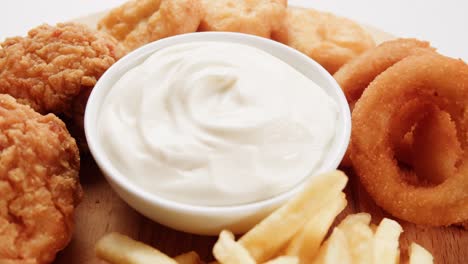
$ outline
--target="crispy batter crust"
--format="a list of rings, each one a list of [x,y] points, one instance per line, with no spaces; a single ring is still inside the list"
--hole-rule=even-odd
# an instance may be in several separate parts
[[[28,106],[17,103],[11,96],[0,94],[0,262],[4,261],[10,263],[49,263],[53,261],[56,253],[67,245],[72,235],[74,209],[80,200],[83,192],[78,181],[79,165],[79,154],[75,141],[69,134],[62,121],[52,114],[44,116],[37,113]]]
[[[376,47],[365,52],[360,56],[352,60],[337,71],[334,75],[334,77],[344,92],[349,104],[353,108],[356,102],[370,83],[381,73],[399,61],[409,56],[417,54],[422,52],[433,51],[428,42],[415,39],[397,39],[385,42]]]
[[[281,23],[286,12],[287,0],[218,0],[214,1],[210,0],[202,0],[205,15],[200,25],[199,31],[221,31],[238,32],[255,35],[263,37],[270,38],[274,30],[279,30]]]
[[[406,168],[405,172],[407,177],[407,181],[415,185],[435,186],[444,182],[447,178],[456,173],[457,168],[457,164],[462,156],[463,152],[457,136],[457,129],[455,124],[452,120],[450,114],[442,110],[435,104],[425,98],[418,97],[406,103],[392,118],[390,132],[390,140],[395,153],[395,158],[401,166]]]
[[[433,108],[426,115],[415,127],[413,135],[414,140],[412,147],[412,162],[413,168],[418,178],[435,185],[442,183],[457,171],[457,164],[464,153],[457,137],[457,129],[455,123],[452,121],[449,113]]]
[[[363,185],[379,206],[398,218],[415,223],[436,226],[442,226],[465,222],[468,218],[468,66],[463,61],[449,58],[433,53],[427,53],[420,55],[410,56],[402,60],[379,75],[369,86],[356,104],[352,118],[353,122],[351,156],[354,167]],[[408,182],[402,175],[402,171],[394,157],[395,151],[391,144],[392,119],[403,107],[405,103],[416,98],[434,104],[442,110],[449,113],[457,129],[457,137],[463,152],[457,165],[455,173],[436,186],[416,185]]]
[[[415,39],[397,39],[382,43],[378,46],[363,53],[342,66],[333,76],[340,86],[344,93],[352,112],[354,106],[370,83],[380,74],[396,63],[409,56],[426,52],[433,52],[433,50],[428,42],[422,41]],[[350,150],[350,145],[340,165],[346,167],[351,167]],[[404,144],[400,147],[408,146],[408,144]],[[405,154],[404,151],[400,154]]]
[[[109,33],[124,44],[129,50],[133,50],[147,43],[171,36],[186,33],[195,32],[199,25],[203,15],[203,11],[200,0],[132,0],[114,9],[99,22],[98,28]]]
[[[116,40],[109,35],[92,30],[86,26],[74,23],[67,23],[54,26],[42,25],[29,31],[28,36],[10,38],[1,43],[0,56],[0,93],[5,93],[17,98],[19,102],[27,104],[40,113],[54,113],[71,115],[71,106],[74,99],[84,87],[93,87],[98,79],[123,53]]]
[[[336,16],[330,13],[321,12],[311,9],[288,7],[286,15],[280,29],[274,32],[272,38],[276,40],[292,47],[304,53],[319,63],[332,74],[338,70],[343,65],[358,55],[375,46],[373,39],[360,25],[348,19]]]
[[[143,23],[158,10],[161,4],[162,0],[133,0],[127,2],[120,6],[110,11],[103,19],[99,21],[98,25],[98,29],[106,31],[120,41],[124,40],[128,34],[132,32],[142,21]]]

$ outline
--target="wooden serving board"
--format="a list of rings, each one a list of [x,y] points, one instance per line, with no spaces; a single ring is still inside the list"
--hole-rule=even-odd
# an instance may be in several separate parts
[[[149,244],[172,256],[192,250],[197,251],[204,260],[212,260],[211,249],[217,238],[187,234],[170,229],[149,220],[132,209],[124,202],[113,191],[90,156],[82,156],[81,181],[85,194],[84,199],[76,210],[76,224],[73,239],[66,249],[58,254],[55,263],[71,264],[104,263],[95,257],[94,246],[97,240],[106,233],[114,231],[125,234],[133,238]],[[430,228],[399,221],[404,229],[400,242],[404,253],[409,244],[413,241],[418,243],[430,251],[435,257],[436,263],[468,263],[468,231],[456,227],[440,228]],[[337,220],[341,219],[349,213],[368,212],[372,214],[374,223],[378,223],[383,216],[390,217],[377,207],[353,175],[349,174],[350,180],[346,190],[348,202],[348,206]],[[366,27],[378,43],[395,37],[380,30],[370,27]],[[94,27],[102,14],[95,14],[76,20]]]

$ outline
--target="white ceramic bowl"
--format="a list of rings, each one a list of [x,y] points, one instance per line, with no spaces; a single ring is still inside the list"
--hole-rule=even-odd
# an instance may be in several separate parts
[[[344,155],[349,142],[351,126],[350,113],[346,100],[339,86],[328,72],[312,59],[289,47],[271,40],[245,34],[221,32],[204,32],[181,35],[160,40],[144,46],[127,55],[111,67],[100,79],[94,88],[87,104],[85,116],[85,130],[89,148],[97,163],[110,184],[120,197],[132,207],[144,215],[155,221],[172,228],[187,232],[206,235],[217,235],[219,231],[226,228],[236,233],[245,232],[267,215],[301,190],[306,179],[298,185],[286,192],[266,200],[235,206],[195,206],[169,200],[143,190],[116,169],[107,157],[100,143],[97,128],[97,124],[101,106],[114,83],[127,71],[140,63],[156,51],[175,44],[202,41],[213,41],[239,43],[249,45],[261,49],[286,62],[322,87],[337,103],[339,107],[339,117],[336,135],[329,151],[325,156],[324,161],[317,173],[329,171],[337,168]]]

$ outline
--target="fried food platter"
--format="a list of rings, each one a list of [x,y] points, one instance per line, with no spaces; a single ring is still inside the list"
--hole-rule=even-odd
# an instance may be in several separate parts
[[[211,250],[217,238],[213,237],[193,235],[173,230],[154,222],[139,214],[120,199],[107,182],[89,154],[82,156],[80,176],[85,195],[76,212],[75,221],[76,225],[71,243],[62,251],[58,254],[54,263],[105,263],[96,258],[94,248],[97,241],[105,234],[111,232],[119,232],[158,248],[170,256],[174,256],[192,250],[196,251],[202,259],[212,259]],[[465,230],[455,227],[439,227],[435,228],[416,225],[403,221],[399,221],[404,230],[400,240],[403,249],[408,247],[411,241],[415,241],[430,251],[434,256],[436,263],[465,263],[468,258],[468,234]],[[348,205],[335,222],[339,221],[349,214],[359,212],[368,212],[372,214],[374,222],[378,223],[383,217],[390,217],[376,205],[353,174],[349,171],[350,181],[345,190],[349,201]],[[396,38],[381,30],[368,26],[364,26],[372,36],[377,43]],[[95,27],[98,21],[103,17],[105,13],[96,13],[73,21]]]
[[[277,264],[322,263],[465,263],[468,258],[468,132],[468,64],[462,60],[441,55],[428,41],[398,37],[334,14],[287,4],[287,0],[236,1],[184,0],[131,0],[120,7],[55,25],[40,25],[30,30],[26,36],[10,37],[0,44],[0,263],[114,263],[214,264],[264,263]]]

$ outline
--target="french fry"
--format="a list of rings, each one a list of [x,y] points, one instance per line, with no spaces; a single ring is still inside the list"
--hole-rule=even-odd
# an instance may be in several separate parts
[[[317,264],[337,264],[335,263],[344,264],[349,264],[353,263],[352,260],[351,253],[349,248],[347,239],[342,231],[338,227],[333,230],[331,235],[328,239],[322,246],[319,251],[315,259],[312,263]]]
[[[300,263],[312,263],[314,257],[317,253],[335,218],[347,205],[346,195],[342,192],[340,195],[330,201],[330,203],[321,208],[317,213],[310,218],[304,227],[291,240],[285,252],[287,256],[298,256],[300,260]]]
[[[299,258],[294,256],[281,256],[266,262],[263,264],[298,264],[299,262]]]
[[[203,264],[199,256],[196,252],[192,251],[174,257],[174,260],[179,264]]]
[[[347,177],[343,172],[337,171],[333,171],[313,178],[306,186],[303,191],[269,216],[244,235],[239,241],[250,253],[250,254],[256,261],[261,263],[266,261],[275,256],[311,217],[321,208],[339,195],[344,188],[347,182]]]
[[[366,213],[361,213],[347,216],[333,231],[328,239],[322,243],[335,218],[347,206],[346,195],[342,192],[348,180],[345,174],[339,171],[320,175],[309,182],[304,188],[302,192],[278,209],[248,232],[238,242],[230,231],[222,231],[213,249],[213,254],[216,259],[208,264],[254,264],[258,263],[269,264],[334,264],[369,263],[398,264],[400,255],[399,244],[399,236],[403,232],[402,228],[396,221],[384,218],[378,226],[371,224],[371,216]],[[113,264],[203,264],[196,252],[192,251],[178,256],[173,259],[148,245],[135,241],[128,237],[115,233],[110,233],[100,239],[96,245],[96,252],[97,256]],[[433,256],[426,250],[413,242],[410,248],[410,257],[409,264],[420,264],[433,263]]]
[[[177,264],[177,262],[171,258],[152,247],[140,242],[134,240],[126,236],[116,233],[109,233],[103,237],[97,242],[95,250],[98,257],[108,262],[115,264],[143,264],[147,263],[158,264]]]
[[[371,220],[371,216],[366,213],[360,213],[358,214],[348,215],[338,226],[343,232],[348,242],[349,248],[351,255],[352,259],[352,263],[361,264],[373,264],[373,239],[374,235],[369,225]]]
[[[218,240],[213,248],[213,254],[220,264],[256,264],[255,260],[251,257],[249,253],[242,245],[238,243],[234,240],[234,236],[231,232],[223,230],[220,234]]]
[[[415,243],[412,243],[410,247],[409,258],[409,264],[432,264],[434,260],[432,254],[424,248],[419,245]]]
[[[374,263],[389,264],[395,264],[399,263],[400,256],[399,243],[399,237],[403,230],[402,228],[396,221],[384,218],[380,223],[375,232],[374,239]]]

